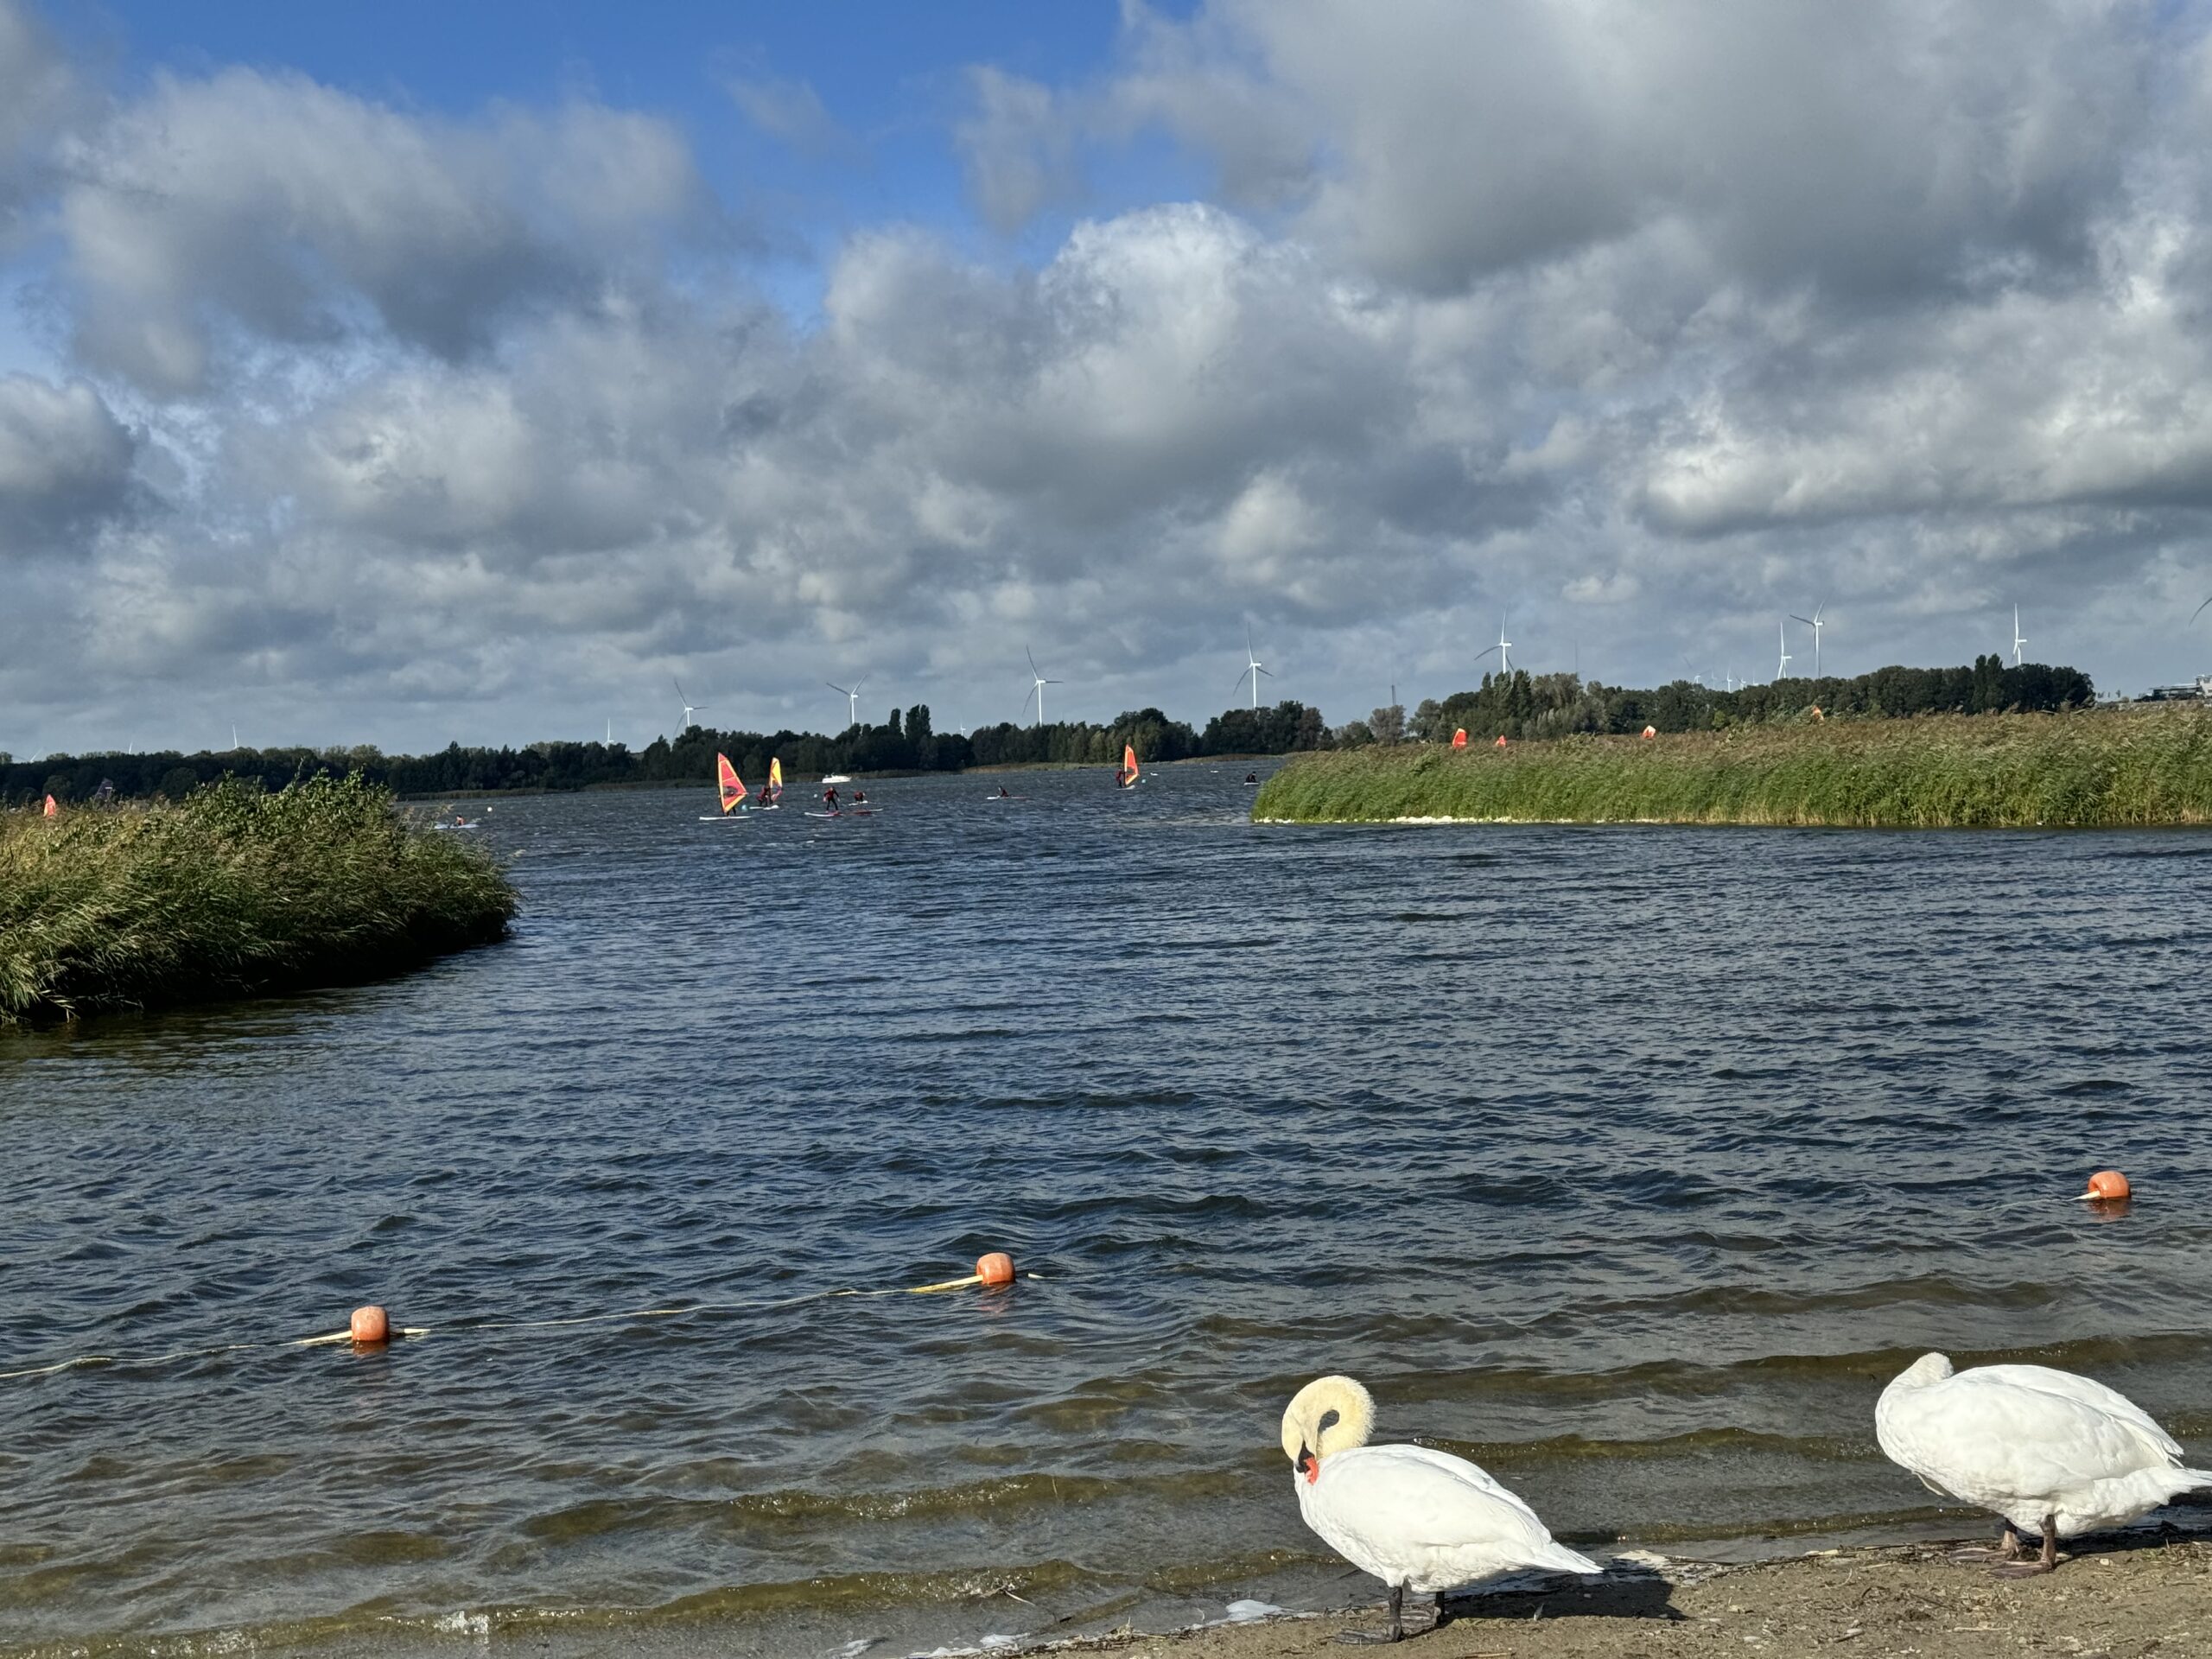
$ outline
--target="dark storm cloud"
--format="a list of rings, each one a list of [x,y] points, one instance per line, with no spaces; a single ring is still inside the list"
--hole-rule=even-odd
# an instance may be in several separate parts
[[[0,557],[85,556],[100,528],[124,513],[131,492],[135,442],[92,387],[80,381],[60,386],[29,375],[0,375]]]

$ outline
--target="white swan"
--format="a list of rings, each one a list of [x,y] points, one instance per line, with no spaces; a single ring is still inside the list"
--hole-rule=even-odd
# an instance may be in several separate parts
[[[2196,1487],[2212,1487],[2212,1472],[2183,1467],[2181,1448],[2141,1408],[2101,1383],[2067,1372],[2034,1365],[1999,1364],[1955,1372],[1945,1355],[1929,1352],[1885,1388],[1876,1408],[1876,1433],[1884,1452],[1936,1492],[1994,1511],[2005,1521],[1999,1553],[2010,1563],[2020,1556],[2019,1532],[2037,1531],[2043,1539],[2039,1560],[1999,1570],[2016,1573],[2050,1572],[2056,1566],[2056,1540],[2124,1523]]]
[[[1529,1507],[1474,1464],[1442,1452],[1412,1445],[1366,1446],[1375,1414],[1371,1396],[1350,1377],[1331,1375],[1308,1383],[1294,1397],[1281,1421],[1281,1445],[1295,1468],[1294,1483],[1305,1522],[1336,1551],[1389,1586],[1390,1626],[1387,1636],[1358,1639],[1397,1641],[1403,1637],[1402,1605],[1406,1589],[1437,1595],[1437,1624],[1443,1623],[1442,1592],[1514,1567],[1597,1574],[1599,1565],[1557,1544]]]

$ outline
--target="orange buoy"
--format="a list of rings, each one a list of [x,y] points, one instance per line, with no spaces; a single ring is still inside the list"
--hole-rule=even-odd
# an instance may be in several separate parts
[[[1456,749],[1463,749],[1466,747],[1468,740],[1465,728],[1456,728],[1452,741],[1452,747]]]
[[[1497,737],[1495,747],[1503,750],[1508,747],[1508,740],[1504,734],[1501,734]]]
[[[2094,1202],[2122,1201],[2129,1199],[2132,1195],[2131,1184],[2125,1174],[2116,1170],[2108,1169],[2097,1172],[2089,1178],[2087,1189],[2079,1198]]]
[[[390,1334],[390,1326],[386,1311],[381,1306],[369,1305],[356,1309],[350,1318],[350,1335],[354,1344],[360,1345],[374,1345],[387,1343]]]
[[[1014,1266],[1009,1255],[1002,1252],[991,1252],[980,1256],[976,1264],[976,1278],[986,1287],[1003,1286],[1013,1282],[1015,1276]]]
[[[1656,735],[1656,728],[1647,723],[1641,734],[1643,741],[1650,741],[1655,740]]]

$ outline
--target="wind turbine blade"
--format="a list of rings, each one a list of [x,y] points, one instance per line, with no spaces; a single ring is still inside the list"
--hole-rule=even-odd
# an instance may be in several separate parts
[[[2212,607],[2212,598],[2209,598],[2197,609],[2192,615],[2190,620],[2191,625],[2200,617],[2208,607]]]
[[[1042,683],[1052,685],[1065,683],[1058,680],[1047,679],[1042,682]]]
[[[1814,625],[1813,619],[1808,618],[1794,613],[1789,613],[1789,620],[1794,620],[1809,626]]]
[[[1255,671],[1259,675],[1268,677],[1275,677],[1273,672],[1258,664],[1254,664]]]
[[[688,703],[688,696],[683,691],[679,680],[672,677],[672,682],[678,691],[680,700]]]
[[[1037,669],[1033,658],[1033,653],[1025,645],[1025,656],[1027,657],[1033,673],[1033,677],[1039,679],[1042,678]]]
[[[1243,687],[1247,678],[1252,671],[1251,668],[1248,665],[1247,669],[1240,671],[1232,683],[1232,691]]]

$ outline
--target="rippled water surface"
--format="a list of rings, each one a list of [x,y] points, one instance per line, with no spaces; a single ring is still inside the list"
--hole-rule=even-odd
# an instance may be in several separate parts
[[[0,1370],[311,1335],[371,1299],[432,1334],[378,1353],[268,1346],[0,1381],[0,1651],[242,1630],[258,1642],[683,1635],[718,1651],[813,1651],[873,1635],[910,1645],[1135,1618],[1192,1619],[1253,1592],[1311,1604],[1356,1590],[1299,1524],[1275,1423],[1299,1382],[1343,1369],[1376,1391],[1385,1436],[1441,1442],[1490,1465],[1570,1541],[1647,1542],[1910,1526],[1931,1501],[1874,1448],[1872,1404],[1885,1377],[1925,1347],[2093,1369],[2212,1452],[2212,1128],[2207,1128],[2212,836],[1456,827],[1325,830],[1249,825],[1242,768],[1179,766],[1118,796],[1096,773],[1022,776],[1004,804],[977,778],[882,783],[879,817],[698,823],[704,791],[499,801],[486,821],[526,903],[512,942],[397,982],[0,1041]],[[939,1280],[1001,1246],[1039,1278],[1001,1293],[816,1298]],[[2136,1176],[2133,1213],[2101,1218],[2067,1199],[2103,1163]],[[671,1307],[695,1312],[545,1328],[501,1324]]]

